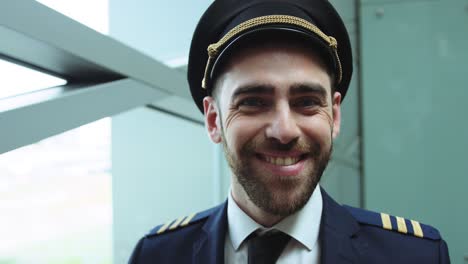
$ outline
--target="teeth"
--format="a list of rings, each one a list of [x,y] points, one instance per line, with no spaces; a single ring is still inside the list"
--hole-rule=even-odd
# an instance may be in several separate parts
[[[276,164],[282,166],[284,165],[284,159],[282,158],[276,158],[275,163]]]
[[[266,161],[273,164],[280,166],[287,166],[292,165],[298,162],[299,160],[299,158],[295,157],[283,157],[285,158],[279,157],[274,158],[276,157],[265,156]]]

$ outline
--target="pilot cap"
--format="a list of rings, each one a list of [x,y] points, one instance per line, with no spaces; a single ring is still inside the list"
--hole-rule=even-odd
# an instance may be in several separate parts
[[[333,72],[335,88],[344,98],[349,85],[352,74],[352,52],[349,37],[343,22],[337,12],[327,0],[283,0],[279,1],[265,0],[215,0],[205,12],[198,23],[193,36],[190,50],[188,66],[188,80],[192,97],[200,110],[203,114],[203,98],[211,94],[213,87],[213,83],[221,66],[240,45],[239,44],[253,39],[266,38],[277,35],[290,36],[292,40],[300,41],[309,45],[313,51],[317,52],[330,70]]]

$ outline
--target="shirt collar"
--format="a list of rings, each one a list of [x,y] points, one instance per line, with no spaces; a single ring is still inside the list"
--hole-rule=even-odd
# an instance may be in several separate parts
[[[238,250],[244,240],[253,232],[262,227],[261,225],[256,222],[245,213],[237,204],[232,197],[231,191],[229,191],[228,200],[227,211],[228,223],[229,235],[233,246],[236,251]]]
[[[279,230],[289,235],[299,242],[310,251],[314,248],[318,240],[323,206],[321,192],[318,184],[311,197],[302,209],[295,213],[287,217],[277,224],[270,228],[266,228],[256,222],[251,218],[241,209],[239,207],[233,199],[230,190],[228,197],[228,206],[227,210],[229,234],[233,247],[237,251],[243,242],[250,234],[258,229],[262,231],[266,230],[275,229]]]

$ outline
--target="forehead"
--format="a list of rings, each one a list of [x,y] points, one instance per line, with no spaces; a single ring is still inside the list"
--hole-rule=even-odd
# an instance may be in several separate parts
[[[329,93],[331,93],[331,79],[324,64],[319,55],[315,53],[309,48],[292,43],[266,43],[262,46],[250,46],[238,51],[228,60],[215,84],[215,93],[224,95],[222,97],[229,97],[238,89],[242,87],[261,85],[275,88],[275,92],[287,92],[292,87],[304,84],[311,84],[321,86]]]

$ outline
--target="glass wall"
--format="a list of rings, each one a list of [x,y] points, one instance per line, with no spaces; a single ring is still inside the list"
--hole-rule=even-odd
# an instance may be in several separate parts
[[[465,116],[466,108],[468,73],[466,48],[468,43],[468,3],[464,0],[438,1],[390,1],[366,0],[361,7],[362,51],[363,78],[362,89],[364,149],[364,169],[365,181],[364,188],[365,204],[367,208],[405,217],[436,227],[448,244],[452,263],[468,263],[468,230],[466,226],[468,219],[467,187],[468,183],[468,139],[468,123]]]
[[[0,72],[2,73],[2,77],[0,79],[0,87],[3,87],[0,90],[0,99],[18,95],[47,88],[66,84],[65,80],[19,65],[5,60],[0,59]],[[25,75],[28,78],[24,78]]]
[[[70,264],[112,264],[112,209],[110,144],[111,140],[110,118],[106,118],[41,141],[0,155],[0,264],[28,264],[32,263],[45,264],[63,263]],[[65,81],[48,76],[37,71],[2,61],[0,65],[3,73],[1,80],[2,93],[1,98],[64,84]],[[40,2],[104,34],[108,31],[108,1],[65,1],[41,0]]]
[[[63,263],[77,264],[86,263],[111,263],[112,245],[112,217],[110,161],[110,119],[107,118],[81,127],[22,148],[0,155],[0,211],[2,216],[0,220],[0,263],[17,264],[36,263],[40,264]]]

